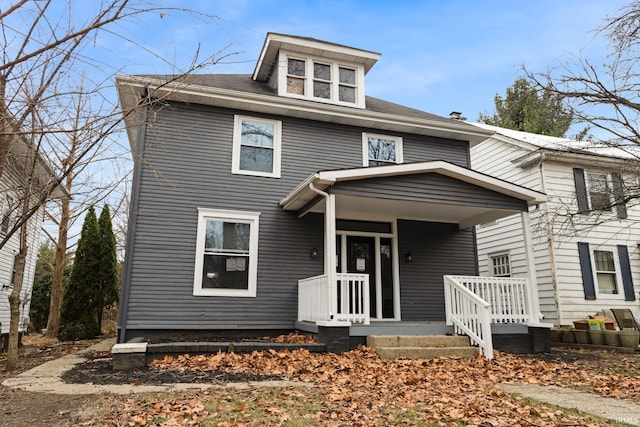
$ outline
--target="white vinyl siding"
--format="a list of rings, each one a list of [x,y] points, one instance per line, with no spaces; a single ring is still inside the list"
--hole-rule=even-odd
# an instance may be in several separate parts
[[[582,165],[546,160],[542,165],[535,163],[525,167],[518,167],[512,161],[536,149],[535,147],[527,148],[525,144],[511,143],[491,139],[471,148],[472,168],[523,186],[545,192],[549,202],[530,212],[538,293],[545,322],[570,326],[572,321],[584,318],[604,308],[629,308],[640,318],[640,312],[637,301],[625,301],[616,245],[626,245],[628,249],[635,295],[640,291],[640,229],[634,225],[640,220],[640,210],[637,206],[627,205],[628,218],[622,219],[607,214],[573,215],[577,210],[576,192],[573,169]],[[520,218],[516,215],[486,226],[477,227],[478,258],[480,275],[492,276],[489,255],[506,251],[510,253],[512,277],[526,277],[526,268]],[[577,242],[589,242],[594,279],[596,281],[597,273],[594,266],[593,251],[612,251],[616,272],[617,294],[599,292],[596,282],[596,300],[585,300]],[[589,173],[593,171],[587,167],[585,171],[585,183],[589,192]],[[611,174],[607,173],[608,190],[612,190]]]

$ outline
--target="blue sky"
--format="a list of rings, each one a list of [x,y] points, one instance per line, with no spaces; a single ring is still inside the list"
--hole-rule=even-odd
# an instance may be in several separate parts
[[[604,56],[605,40],[594,31],[607,15],[614,14],[629,1],[607,0],[466,1],[462,0],[433,1],[306,1],[240,0],[185,2],[166,0],[151,3],[173,7],[186,7],[218,16],[218,20],[207,23],[201,19],[167,10],[164,16],[147,16],[139,25],[122,27],[122,33],[164,57],[169,63],[188,64],[198,43],[204,55],[226,48],[225,52],[234,54],[208,71],[218,73],[251,73],[267,31],[311,37],[381,53],[381,58],[366,77],[366,94],[444,116],[455,110],[460,111],[471,121],[475,121],[481,112],[492,113],[494,95],[505,91],[521,73],[522,65],[533,71],[543,71],[581,55],[596,61]],[[126,73],[149,73],[170,72],[171,68],[141,53],[120,39],[110,52],[117,57],[109,60],[111,64],[123,64],[119,71]]]

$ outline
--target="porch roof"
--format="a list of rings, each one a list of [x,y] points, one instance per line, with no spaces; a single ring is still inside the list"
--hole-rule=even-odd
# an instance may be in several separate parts
[[[285,210],[296,211],[300,217],[309,212],[324,212],[324,198],[316,190],[336,194],[336,214],[338,218],[379,220],[396,218],[455,223],[464,228],[495,220],[526,210],[528,206],[537,205],[546,201],[545,194],[469,169],[443,161],[426,162],[346,169],[319,171],[310,175],[279,202]]]

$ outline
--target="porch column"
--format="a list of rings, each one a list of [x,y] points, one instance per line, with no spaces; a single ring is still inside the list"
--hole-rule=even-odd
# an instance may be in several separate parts
[[[329,295],[333,296],[337,295],[336,271],[337,267],[336,260],[336,227],[335,198],[335,194],[329,194],[325,199],[325,272],[327,278]],[[331,317],[337,314],[336,298],[330,296],[329,300],[331,302],[330,311]]]
[[[537,290],[537,281],[532,236],[530,222],[530,216],[528,211],[523,211],[521,214],[521,222],[524,244],[526,263],[528,274],[527,273],[528,289],[528,307],[530,315],[529,324],[538,324],[541,322],[542,316],[540,312],[538,291]]]

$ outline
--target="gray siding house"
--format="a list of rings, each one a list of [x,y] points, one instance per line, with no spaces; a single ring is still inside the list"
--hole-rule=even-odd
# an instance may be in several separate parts
[[[136,338],[179,331],[242,332],[347,327],[352,335],[366,335],[362,328],[410,322],[458,326],[453,291],[446,291],[443,276],[470,277],[478,274],[474,226],[517,213],[528,215],[528,207],[545,201],[543,194],[470,169],[469,147],[485,140],[494,132],[364,95],[365,76],[381,55],[376,53],[303,37],[269,33],[252,75],[117,76],[117,83],[135,164],[119,323],[119,343]],[[526,299],[525,315],[538,322],[536,300]],[[135,108],[153,97],[153,105]]]

